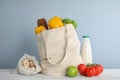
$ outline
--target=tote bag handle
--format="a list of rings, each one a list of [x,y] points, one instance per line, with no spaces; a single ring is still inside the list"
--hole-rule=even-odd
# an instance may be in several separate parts
[[[68,30],[69,27],[73,27],[72,24],[68,24],[64,26],[65,28],[65,35],[66,41],[65,52],[63,57],[60,61],[56,63],[52,62],[50,56],[49,58],[46,53],[46,57],[48,58],[46,58],[50,64],[54,65],[58,65],[59,64],[63,61],[64,61],[65,58],[67,54],[66,50],[68,47],[67,46],[69,43],[68,39],[69,41],[69,30],[68,32],[69,28]]]

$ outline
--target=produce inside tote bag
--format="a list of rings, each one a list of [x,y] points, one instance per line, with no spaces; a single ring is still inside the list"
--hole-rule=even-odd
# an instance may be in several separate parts
[[[46,30],[42,31],[40,34],[36,35],[37,39],[38,49],[41,61],[40,59],[40,62],[42,70],[42,73],[46,75],[66,75],[66,71],[67,67],[71,65],[78,66],[78,64],[82,63],[82,61],[80,53],[80,43],[75,30],[72,24],[67,24],[63,26],[64,27],[54,29]]]

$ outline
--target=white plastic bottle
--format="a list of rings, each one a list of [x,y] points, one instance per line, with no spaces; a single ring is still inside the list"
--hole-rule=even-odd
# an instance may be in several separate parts
[[[83,40],[82,44],[81,53],[83,61],[85,64],[92,63],[92,52],[90,40],[90,36],[83,36]]]

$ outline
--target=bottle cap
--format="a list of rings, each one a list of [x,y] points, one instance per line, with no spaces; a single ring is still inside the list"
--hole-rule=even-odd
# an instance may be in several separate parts
[[[83,36],[83,38],[90,38],[90,36]]]

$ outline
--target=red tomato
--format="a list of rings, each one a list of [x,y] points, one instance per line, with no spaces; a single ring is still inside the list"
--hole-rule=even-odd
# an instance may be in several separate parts
[[[95,71],[94,67],[90,66],[91,67],[87,67],[86,72],[86,76],[91,77],[95,75]]]
[[[86,70],[86,65],[84,64],[79,64],[78,67],[79,72],[82,73],[80,72],[85,72]]]
[[[99,66],[100,70],[101,69],[100,73],[104,72],[103,71],[103,66],[100,64],[96,65]]]
[[[81,75],[86,76],[86,72],[80,72]]]
[[[96,65],[95,67],[94,65],[95,72],[95,76],[98,76],[101,72],[101,68],[100,67]]]

